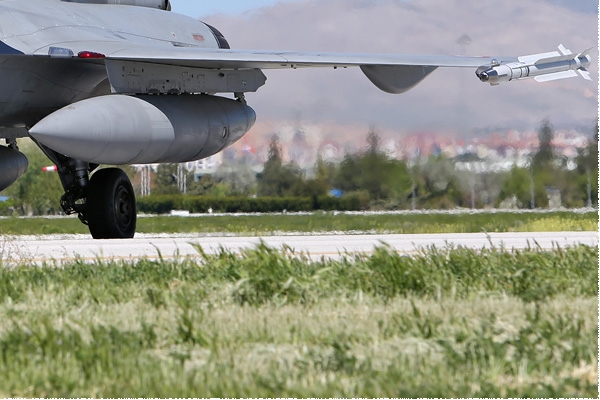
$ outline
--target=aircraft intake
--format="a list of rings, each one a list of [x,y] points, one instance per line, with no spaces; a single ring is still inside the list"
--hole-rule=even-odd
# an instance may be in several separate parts
[[[0,145],[0,169],[3,173],[0,173],[0,191],[3,190],[13,184],[18,178],[24,174],[28,166],[28,161],[26,156],[18,150]]]
[[[256,117],[254,110],[242,102],[217,96],[203,95],[158,96],[148,95],[129,96],[125,95],[107,95],[84,100],[70,105],[51,114],[32,127],[29,132],[32,137],[49,148],[68,157],[92,163],[118,165],[171,162],[176,163],[198,160],[215,154],[240,139],[254,124]]]

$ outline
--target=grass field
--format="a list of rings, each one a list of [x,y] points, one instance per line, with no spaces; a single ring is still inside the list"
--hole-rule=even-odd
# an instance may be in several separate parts
[[[288,249],[275,250],[262,245],[238,255],[226,251],[187,259],[87,264],[75,261],[59,268],[26,266],[0,269],[0,396],[22,397],[472,397],[598,397],[598,249],[582,246],[545,252],[534,249],[513,252],[457,248],[430,249],[414,256],[399,256],[384,246],[369,256],[348,256],[344,259],[313,261]]]
[[[405,233],[452,233],[497,232],[566,231],[598,231],[598,211],[585,212],[559,211],[557,212],[520,212],[436,213],[368,214],[320,212],[312,214],[227,215],[210,215],[195,217],[152,216],[138,219],[138,233],[215,233],[249,235],[265,235],[275,232],[323,232],[328,231]],[[88,233],[87,227],[80,223],[77,218],[39,218],[5,218],[0,220],[0,234],[9,235],[60,234]]]

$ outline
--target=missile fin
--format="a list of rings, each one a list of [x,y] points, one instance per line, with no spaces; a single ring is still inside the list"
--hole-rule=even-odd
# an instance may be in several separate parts
[[[584,68],[581,68],[576,71],[585,79],[591,81],[593,79],[590,77],[590,73]]]
[[[564,44],[560,44],[558,47],[559,50],[562,55],[569,55],[573,53],[568,49],[567,49],[562,45]]]
[[[572,54],[568,54],[564,55],[560,55],[552,57],[544,58],[535,61],[534,65],[539,65],[549,63],[564,61],[571,60],[575,58]]]
[[[544,82],[556,80],[569,78],[576,77],[578,76],[576,72],[572,70],[568,70],[570,71],[565,71],[548,74],[537,76],[533,78],[538,82]]]
[[[574,59],[575,57],[569,49],[567,49],[561,44],[558,51],[537,54],[522,56],[518,57],[518,60],[526,64],[537,65]],[[590,48],[577,55],[576,57],[585,57],[594,48]]]
[[[538,61],[554,57],[561,56],[562,56],[559,52],[555,51],[552,52],[544,53],[522,56],[518,57],[518,61],[528,64],[533,64],[538,62]]]

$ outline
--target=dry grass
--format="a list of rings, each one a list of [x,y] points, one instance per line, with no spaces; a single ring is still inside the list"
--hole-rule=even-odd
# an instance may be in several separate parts
[[[587,283],[597,266],[597,250],[581,247],[544,253],[531,250],[509,255],[497,250],[475,252],[463,249],[437,250],[410,259],[416,270],[425,271],[425,279],[437,280],[433,273],[441,268],[451,285],[431,291],[429,286],[385,287],[375,279],[378,270],[385,281],[409,272],[405,259],[381,251],[366,259],[352,258],[324,266],[261,247],[240,256],[226,253],[207,257],[199,264],[194,261],[76,264],[60,268],[24,266],[0,272],[0,396],[13,397],[254,397],[597,397],[598,286]],[[540,281],[553,290],[524,287],[508,263],[528,265],[529,261],[539,264],[523,279]],[[486,291],[490,278],[501,286]],[[481,267],[472,264],[479,259],[487,272],[480,275]],[[522,290],[512,291],[511,285],[518,285]],[[536,295],[524,295],[526,288]]]

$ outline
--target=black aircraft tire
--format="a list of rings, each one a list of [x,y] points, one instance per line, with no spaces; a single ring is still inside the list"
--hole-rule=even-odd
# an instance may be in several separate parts
[[[90,180],[86,195],[86,209],[85,216],[88,222],[90,233],[94,239],[116,239],[133,238],[135,234],[137,213],[135,195],[132,185],[128,177],[120,168],[108,168],[100,170],[93,174]]]

